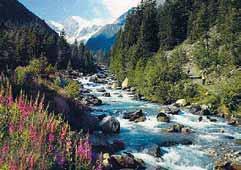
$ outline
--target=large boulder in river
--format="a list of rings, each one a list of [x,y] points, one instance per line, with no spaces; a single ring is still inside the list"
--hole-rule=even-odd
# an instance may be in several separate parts
[[[143,160],[136,158],[131,154],[129,153],[125,153],[127,154],[119,155],[112,155],[109,162],[111,169],[117,170],[122,169],[135,169],[142,170],[146,169],[145,166],[145,164]]]
[[[143,122],[147,119],[146,118],[142,110],[139,110],[139,111],[127,113],[124,113],[123,119],[130,119],[128,120],[133,121],[137,123],[139,122]]]
[[[183,127],[184,129],[184,125],[178,124],[173,125],[172,127],[168,129],[168,132],[175,133],[181,133],[182,129]]]
[[[104,117],[100,123],[99,124],[99,125],[101,129],[104,133],[119,133],[120,131],[120,122],[115,118],[111,116],[106,116],[108,117]]]
[[[211,111],[210,107],[211,108],[210,106],[206,105],[204,105],[192,104],[189,109],[192,114],[203,116],[210,116],[215,114]]]
[[[179,99],[181,100],[177,100],[175,103],[175,106],[179,107],[183,107],[187,106],[188,103],[187,102],[185,99]]]
[[[97,105],[101,105],[102,103],[102,101],[95,96],[93,95],[87,94],[89,95],[86,95],[82,96],[80,102],[85,105],[92,105],[96,106]]]
[[[174,106],[169,106],[167,107],[163,107],[160,112],[164,113],[168,115],[178,115],[181,111],[178,107]]]
[[[166,131],[170,133],[180,133],[187,134],[191,133],[191,129],[190,128],[184,127],[185,126],[180,124],[176,124],[174,125]]]
[[[157,121],[160,122],[165,122],[169,123],[170,121],[170,120],[169,116],[164,113],[160,112],[157,116]]]
[[[129,82],[128,78],[124,78],[126,79],[122,82],[122,89],[124,89],[128,88],[129,84]]]

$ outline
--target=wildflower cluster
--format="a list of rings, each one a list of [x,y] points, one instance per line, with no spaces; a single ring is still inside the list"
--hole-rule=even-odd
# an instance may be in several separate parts
[[[8,169],[12,170],[27,169],[87,169],[92,169],[92,148],[87,136],[81,136],[77,132],[71,131],[69,125],[66,123],[59,117],[49,113],[43,109],[43,100],[38,97],[35,101],[29,100],[22,94],[14,100],[12,96],[10,87],[7,89],[0,88],[0,163],[0,169]]]

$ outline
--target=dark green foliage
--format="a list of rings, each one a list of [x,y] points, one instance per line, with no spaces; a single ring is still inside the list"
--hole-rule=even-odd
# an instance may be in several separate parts
[[[162,47],[167,49],[171,49],[182,42],[187,38],[188,29],[188,25],[190,12],[192,5],[193,2],[189,0],[178,1],[176,0],[170,0],[165,2],[163,6],[161,6],[157,9],[159,13],[159,26],[160,24],[159,30],[160,42]]]
[[[180,89],[181,81],[181,80],[185,78],[184,74],[182,72],[180,63],[176,59],[167,59],[167,57],[162,56],[160,57],[155,57],[149,60],[144,70],[140,63],[138,63],[135,73],[136,74],[134,79],[134,85],[138,87],[139,90],[140,88],[140,93],[151,98],[152,100],[157,101],[164,103],[168,103],[172,102],[176,99],[178,99],[179,94],[178,90]]]
[[[88,50],[80,51],[84,53],[76,53],[76,44],[72,47],[67,43],[65,39],[65,34],[63,30],[60,35],[60,36],[56,33],[42,20],[29,11],[21,4],[15,0],[2,0],[0,3],[0,70],[14,69],[18,66],[26,66],[30,60],[38,58],[46,57],[47,61],[58,69],[66,69],[69,61],[71,58],[71,63],[74,63],[72,67],[79,70],[87,72],[94,70],[94,66],[92,56],[93,55],[86,51]]]
[[[71,69],[78,70],[85,73],[95,72],[95,66],[94,62],[93,55],[88,49],[86,49],[85,45],[83,43],[79,44],[78,44],[76,40],[75,42],[71,47],[72,52],[71,53],[71,60],[70,58],[69,62]]]
[[[228,65],[233,66],[241,66],[241,10],[241,2],[237,0],[166,0],[164,4],[157,6],[155,0],[146,0],[141,2],[139,6],[128,15],[125,28],[119,32],[116,43],[112,50],[111,57],[110,67],[113,73],[117,75],[117,78],[122,82],[127,76],[131,85],[136,86],[140,93],[156,101],[164,103],[168,103],[180,98],[194,98],[199,95],[205,97],[205,95],[200,93],[200,87],[190,82],[183,72],[183,69],[190,60],[202,69],[215,70],[217,74],[221,68]],[[192,53],[188,50],[184,51],[177,46],[184,42],[194,44],[191,49]],[[215,95],[207,96],[207,101],[217,101]],[[172,50],[172,52],[167,52],[167,50]],[[189,58],[186,57],[187,53]]]
[[[73,98],[77,98],[79,96],[80,86],[77,81],[72,80],[68,82],[68,83],[64,88],[68,96]]]

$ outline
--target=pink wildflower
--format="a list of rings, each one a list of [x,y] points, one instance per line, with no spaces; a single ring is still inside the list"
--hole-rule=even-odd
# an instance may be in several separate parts
[[[47,128],[49,129],[51,133],[54,133],[56,130],[57,126],[54,120],[50,120],[47,124]]]
[[[23,132],[24,126],[24,125],[23,121],[20,121],[19,125],[18,129],[19,127],[19,132]]]
[[[10,170],[18,170],[17,166],[15,162],[11,161],[9,167]]]
[[[7,154],[9,151],[9,147],[6,143],[2,148],[1,151],[2,149],[2,154]]]
[[[3,165],[4,161],[1,157],[0,160],[0,167]]]
[[[97,161],[96,165],[95,170],[103,170],[103,167],[101,162],[99,161]]]
[[[14,133],[15,129],[15,128],[13,123],[9,123],[8,130],[10,135]]]
[[[50,143],[54,142],[55,138],[54,134],[50,133],[48,136],[48,140]]]
[[[11,105],[15,102],[13,102],[13,98],[14,97],[10,96],[8,97],[6,102],[7,106],[13,106]]]
[[[88,140],[87,140],[83,142],[79,142],[79,145],[77,147],[77,157],[78,155],[81,159],[86,160],[91,160],[92,156],[91,158],[92,155],[91,146]]]
[[[34,157],[35,156],[31,155],[27,158],[27,160],[29,164],[29,169],[32,170],[34,169],[35,161]]]
[[[63,141],[65,137],[67,132],[67,126],[63,126],[65,127],[62,127],[61,134],[61,138]]]
[[[22,114],[23,118],[27,118],[34,110],[32,106],[27,104],[20,98],[19,102],[18,103],[18,108]]]
[[[32,124],[29,129],[29,135],[31,140],[36,141],[37,139],[37,133],[36,129]]]
[[[53,145],[50,144],[48,147],[48,152],[51,153],[52,152],[54,148]]]

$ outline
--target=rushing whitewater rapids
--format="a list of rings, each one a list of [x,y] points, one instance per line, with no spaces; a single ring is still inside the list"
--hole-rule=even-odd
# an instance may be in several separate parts
[[[116,139],[124,141],[126,146],[125,151],[132,153],[136,157],[144,160],[149,170],[154,170],[158,167],[163,167],[172,170],[212,170],[214,166],[214,157],[209,154],[213,151],[221,154],[227,149],[241,150],[241,147],[235,143],[235,139],[241,139],[241,128],[230,126],[224,119],[216,118],[218,122],[211,122],[204,118],[202,122],[198,121],[199,116],[189,113],[183,109],[182,114],[171,116],[171,123],[166,123],[158,122],[156,117],[162,106],[144,101],[136,101],[129,96],[128,92],[121,90],[116,90],[108,89],[106,85],[93,83],[89,82],[89,77],[84,77],[79,79],[78,79],[84,86],[84,88],[91,89],[93,94],[100,98],[103,102],[103,105],[94,107],[92,113],[98,115],[105,114],[117,117],[120,122],[121,128],[120,134],[107,136],[110,139]],[[168,141],[173,141],[184,140],[186,139],[191,140],[193,144],[191,145],[176,145],[169,147],[162,147],[162,149],[167,152],[161,158],[157,158],[149,154],[148,153],[148,147],[156,144],[162,146],[163,142]],[[139,123],[131,122],[122,118],[123,113],[135,111],[141,109],[144,111],[147,118],[146,122]],[[196,133],[186,134],[181,134],[167,133],[163,132],[164,128],[170,127],[174,123],[179,123],[191,128]],[[103,93],[97,92],[97,89],[101,88],[104,87],[106,91],[111,94],[111,97],[102,97]]]

